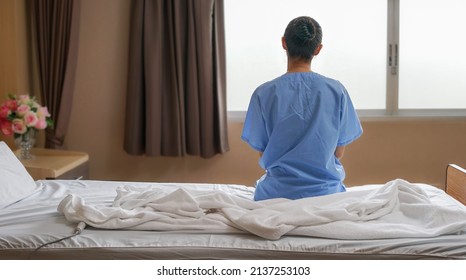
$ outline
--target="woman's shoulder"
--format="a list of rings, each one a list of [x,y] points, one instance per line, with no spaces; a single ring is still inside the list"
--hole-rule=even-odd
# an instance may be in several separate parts
[[[282,79],[280,78],[283,76],[279,76],[279,77],[273,79],[266,82],[265,82],[257,87],[255,91],[256,94],[266,93],[272,91],[283,83]]]
[[[315,77],[315,80],[331,85],[338,87],[343,87],[343,85],[339,80],[332,78],[326,76],[318,73],[314,73]]]

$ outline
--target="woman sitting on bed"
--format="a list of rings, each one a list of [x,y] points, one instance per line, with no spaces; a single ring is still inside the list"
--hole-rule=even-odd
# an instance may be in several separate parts
[[[348,93],[341,83],[311,71],[311,63],[314,56],[318,55],[322,48],[322,29],[316,21],[309,17],[298,17],[289,23],[282,38],[282,45],[287,54],[287,73],[258,87],[251,98],[241,138],[254,149],[260,152],[261,157],[259,163],[267,172],[256,182],[255,201],[280,197],[292,199],[324,195],[345,191],[344,181],[345,173],[340,161],[346,146],[362,135],[362,128]]]

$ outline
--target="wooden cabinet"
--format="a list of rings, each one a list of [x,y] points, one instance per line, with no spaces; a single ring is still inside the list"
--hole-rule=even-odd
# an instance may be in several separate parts
[[[89,169],[89,154],[82,152],[57,150],[38,148],[33,148],[32,151],[33,159],[21,160],[21,161],[34,180],[47,179],[88,179]],[[19,155],[19,150],[15,152]]]

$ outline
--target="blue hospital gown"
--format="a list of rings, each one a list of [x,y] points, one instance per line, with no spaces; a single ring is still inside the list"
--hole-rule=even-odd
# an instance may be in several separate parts
[[[260,166],[267,171],[256,183],[255,200],[261,200],[281,197],[292,199],[324,195],[346,191],[343,181],[345,177],[345,171],[339,160],[335,157],[334,153],[337,146],[345,146],[360,137],[362,133],[361,125],[350,98],[344,86],[337,81],[313,72],[298,72],[285,74],[258,87],[252,95],[247,113],[241,138],[254,149],[263,153],[259,161]]]

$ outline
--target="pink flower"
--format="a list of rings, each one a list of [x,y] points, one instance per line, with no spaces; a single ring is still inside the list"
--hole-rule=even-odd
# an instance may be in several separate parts
[[[39,107],[37,110],[37,117],[40,119],[44,118],[49,117],[51,116],[49,112],[48,111],[47,107]]]
[[[30,111],[30,107],[27,105],[23,104],[19,106],[18,105],[17,112],[17,113],[19,116],[23,116]]]
[[[9,114],[11,113],[11,111],[8,106],[4,105],[3,104],[0,108],[0,119],[7,119]]]
[[[12,111],[16,111],[18,106],[17,102],[15,101],[17,100],[8,100],[3,104],[7,107]]]
[[[0,133],[7,136],[13,134],[17,137],[25,133],[30,129],[37,130],[45,129],[49,126],[53,126],[53,120],[49,117],[51,116],[46,106],[42,107],[35,99],[35,98],[28,95],[19,95],[19,96],[10,94],[8,97],[9,99],[0,104]]]
[[[39,119],[33,111],[30,111],[26,113],[24,117],[24,121],[27,127],[35,127]]]
[[[14,119],[12,122],[12,129],[14,133],[19,134],[23,134],[27,131],[27,127],[22,119]]]
[[[12,127],[12,123],[10,121],[2,120],[0,118],[0,131],[6,136],[12,135],[13,133]]]
[[[35,125],[35,128],[38,129],[45,129],[47,127],[47,123],[45,119],[38,119],[38,120]]]

